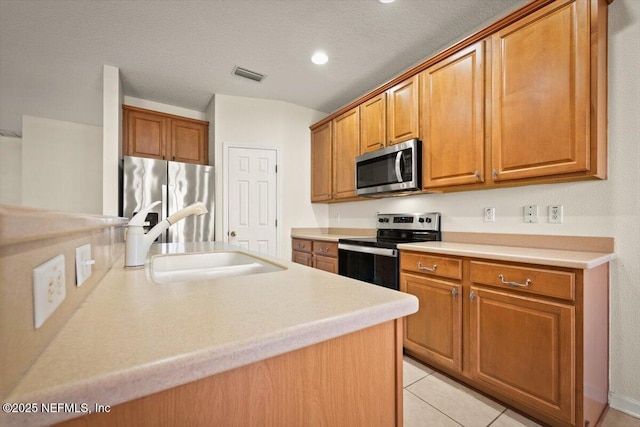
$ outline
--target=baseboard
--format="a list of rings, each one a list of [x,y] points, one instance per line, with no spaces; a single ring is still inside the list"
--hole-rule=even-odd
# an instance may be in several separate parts
[[[617,394],[613,392],[609,392],[609,403],[610,407],[624,413],[637,418],[640,418],[640,401],[635,400],[631,398]]]

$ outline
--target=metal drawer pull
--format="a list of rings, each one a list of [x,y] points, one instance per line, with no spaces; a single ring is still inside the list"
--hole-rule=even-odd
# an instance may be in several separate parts
[[[451,293],[454,298],[457,297],[458,293],[457,289],[455,288],[453,288],[451,292]]]
[[[504,280],[504,276],[501,274],[499,274],[498,277],[501,281],[502,284],[504,284],[515,287],[520,287],[524,288],[529,286],[532,282],[531,279],[526,279],[525,283],[521,284],[516,282],[506,281]]]
[[[474,300],[476,296],[475,292],[472,291],[470,294],[470,300],[473,301],[474,301]]]
[[[437,265],[435,264],[434,263],[432,268],[422,266],[420,261],[418,261],[417,264],[416,263],[418,269],[431,272],[435,272],[437,268]]]
[[[328,248],[324,247],[322,247],[321,250],[322,253],[328,253]]]

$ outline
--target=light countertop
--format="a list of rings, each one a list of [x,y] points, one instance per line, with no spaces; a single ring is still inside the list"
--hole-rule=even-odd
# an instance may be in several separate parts
[[[333,229],[311,228],[293,228],[291,232],[291,237],[301,239],[317,240],[333,242],[337,243],[339,239],[343,238],[366,237],[371,237],[376,235],[376,229]]]
[[[615,259],[615,253],[610,253],[564,250],[518,247],[481,244],[439,242],[422,242],[420,243],[400,244],[397,249],[458,256],[473,257],[496,260],[537,264],[552,266],[585,269],[593,268]]]
[[[147,269],[124,270],[122,256],[8,396],[4,402],[54,402],[114,405],[216,374],[414,313],[418,308],[418,300],[413,296],[271,257],[262,257],[287,268],[283,271],[189,283],[164,285],[153,282]],[[7,426],[48,424],[81,415],[72,413],[42,414],[0,414],[0,425]],[[154,245],[153,251],[167,253],[236,250],[240,248],[219,243]]]

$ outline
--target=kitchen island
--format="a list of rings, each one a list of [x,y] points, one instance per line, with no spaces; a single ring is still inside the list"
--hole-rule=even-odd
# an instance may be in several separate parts
[[[125,270],[121,257],[4,401],[34,404],[37,412],[0,414],[0,425],[43,425],[61,422],[66,425],[249,425],[257,423],[271,425],[335,424],[364,425],[402,425],[402,318],[417,311],[418,303],[415,297],[278,259],[262,257],[285,268],[278,272],[186,283],[162,284],[154,283],[147,269]],[[236,250],[240,248],[217,243],[154,245],[155,253],[173,253]]]

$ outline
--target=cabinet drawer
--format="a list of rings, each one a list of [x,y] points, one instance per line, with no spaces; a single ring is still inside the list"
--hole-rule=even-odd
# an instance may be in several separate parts
[[[327,257],[318,255],[314,255],[313,260],[313,266],[314,268],[326,271],[333,273],[338,274],[338,259],[333,257]]]
[[[302,239],[293,238],[292,241],[292,250],[296,251],[307,252],[311,253],[312,251],[312,240]]]
[[[435,276],[461,280],[462,276],[462,261],[458,259],[439,256],[435,255],[410,252],[401,252],[401,269]]]
[[[472,261],[470,264],[470,278],[473,283],[482,284],[501,288],[516,289],[524,292],[571,300],[575,299],[575,274],[571,272],[541,269],[514,266],[503,264]]]
[[[323,256],[336,257],[338,256],[338,244],[334,242],[320,241],[313,241],[313,253]]]

